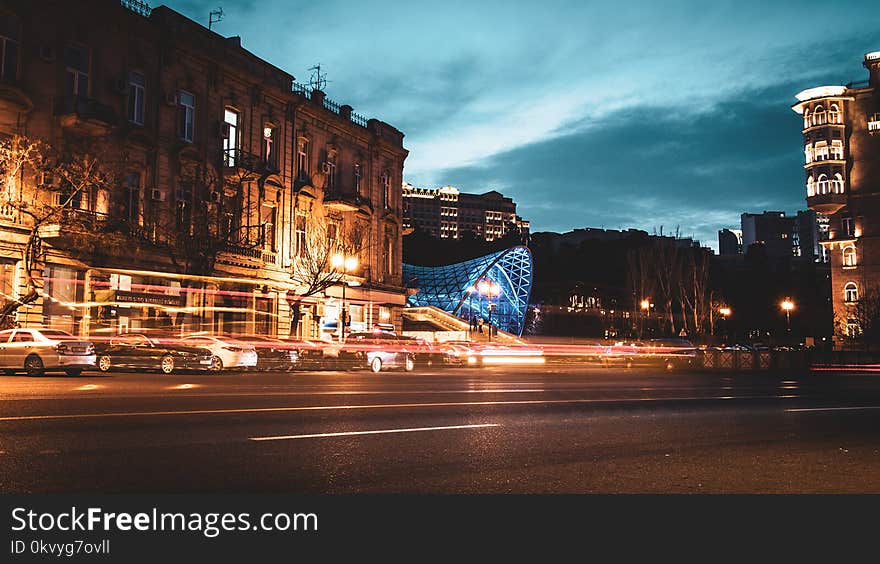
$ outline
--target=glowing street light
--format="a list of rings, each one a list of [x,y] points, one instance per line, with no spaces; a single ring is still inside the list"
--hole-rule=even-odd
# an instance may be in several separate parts
[[[502,290],[500,285],[490,280],[484,279],[477,284],[477,288],[480,294],[486,296],[488,300],[488,323],[489,341],[491,341],[492,333],[491,315],[496,305],[491,302],[491,298],[499,296]]]
[[[728,307],[720,307],[718,311],[720,315],[725,318],[725,319],[731,315],[731,309]]]
[[[472,305],[472,300],[473,294],[477,292],[477,288],[473,285],[469,285],[466,289],[468,296],[468,308],[469,312],[468,317],[471,329],[472,330],[476,327],[476,322],[474,317],[474,313]]]
[[[795,305],[790,298],[786,298],[780,303],[781,309],[785,312],[787,323],[787,331],[789,332],[791,331],[790,322],[790,314],[793,309],[795,309]]]
[[[640,303],[641,308],[644,310],[648,310],[650,307],[650,300],[646,299],[643,299]]]
[[[356,270],[358,266],[358,259],[354,256],[345,256],[340,253],[337,253],[331,256],[331,266],[338,272],[342,267],[342,290],[340,324],[340,342],[344,341],[345,335],[346,317],[345,302],[346,276],[348,272]]]

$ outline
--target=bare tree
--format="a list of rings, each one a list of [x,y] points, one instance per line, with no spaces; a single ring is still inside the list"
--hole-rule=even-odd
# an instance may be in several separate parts
[[[174,266],[184,274],[207,276],[212,275],[219,255],[224,252],[238,252],[253,253],[263,246],[262,225],[252,217],[258,198],[248,193],[258,175],[242,169],[234,169],[222,179],[213,166],[198,161],[182,165],[170,209],[154,209],[145,221],[151,227],[144,231],[144,236],[154,245],[165,251]]]
[[[628,271],[630,288],[633,295],[633,318],[639,320],[637,330],[638,336],[642,336],[645,328],[646,316],[650,316],[650,305],[653,301],[653,295],[655,291],[655,278],[653,274],[651,257],[649,249],[643,247],[629,251],[627,258]],[[649,306],[646,311],[642,311],[641,300],[649,300]]]
[[[836,317],[836,332],[841,339],[852,344],[861,344],[867,351],[880,344],[880,287],[873,285],[865,287],[857,302],[847,307],[846,311]]]
[[[680,266],[679,287],[679,293],[683,314],[683,320],[689,316],[694,334],[700,334],[705,333],[707,324],[711,325],[710,315],[711,307],[711,294],[709,271],[709,259],[705,252],[690,251],[682,254]]]
[[[679,252],[675,242],[661,239],[651,248],[650,258],[657,288],[669,328],[670,334],[675,334],[675,322],[673,306],[676,299],[681,268]]]
[[[327,222],[313,215],[309,215],[305,228],[305,244],[298,244],[294,252],[293,263],[290,273],[291,280],[297,287],[291,302],[291,328],[297,328],[302,311],[302,303],[304,299],[315,295],[343,282],[344,272],[334,267],[332,263],[334,255],[361,255],[368,247],[366,230],[362,227],[356,224],[346,233],[337,233],[331,237]]]
[[[14,136],[0,142],[0,171],[3,187],[0,202],[4,209],[16,216],[20,224],[27,229],[21,253],[26,280],[27,292],[16,300],[13,296],[5,297],[0,310],[0,326],[12,326],[16,311],[22,306],[36,301],[42,293],[43,283],[40,273],[45,251],[44,241],[51,240],[52,245],[63,249],[75,257],[92,256],[98,249],[105,253],[120,242],[119,234],[109,228],[100,210],[109,200],[110,189],[116,182],[115,169],[107,160],[83,150],[74,143],[69,143],[59,152],[43,141],[20,136]],[[29,180],[29,189],[24,186]]]

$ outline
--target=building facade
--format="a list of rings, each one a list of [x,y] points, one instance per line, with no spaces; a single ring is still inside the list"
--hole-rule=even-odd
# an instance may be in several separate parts
[[[405,182],[402,189],[403,195],[403,221],[406,229],[419,229],[435,237],[457,239],[468,231],[478,238],[488,241],[499,239],[514,229],[525,242],[529,234],[530,224],[516,214],[516,205],[513,200],[494,190],[481,194],[464,193],[452,186],[446,186],[436,189],[417,188]]]
[[[746,252],[751,244],[761,243],[768,255],[775,258],[803,257],[809,260],[825,261],[826,254],[819,244],[820,232],[825,232],[829,219],[813,210],[802,210],[790,216],[781,211],[765,211],[761,214],[745,213],[741,214],[740,253]],[[719,252],[723,255],[737,253]],[[721,242],[721,232],[719,232],[719,242]]]
[[[869,73],[868,81],[840,86],[822,86],[808,89],[796,94],[797,102],[791,108],[803,117],[806,199],[809,208],[828,217],[827,234],[820,234],[820,243],[827,249],[832,271],[832,299],[837,335],[857,336],[861,331],[858,312],[860,299],[868,292],[874,292],[880,283],[880,99],[877,88],[880,77],[880,51],[865,54],[863,62]]]
[[[406,295],[401,283],[402,215],[403,133],[382,121],[365,118],[326,98],[323,92],[296,84],[293,76],[242,48],[239,37],[224,37],[166,7],[153,9],[135,0],[6,1],[0,9],[0,37],[3,53],[0,75],[0,135],[42,140],[54,147],[80,146],[114,167],[112,183],[74,198],[64,216],[91,216],[103,232],[120,224],[130,241],[118,252],[102,252],[100,258],[73,252],[63,225],[41,229],[35,276],[41,298],[18,309],[15,322],[26,326],[47,325],[85,335],[161,327],[189,330],[317,337],[339,326],[343,295],[351,328],[399,322]],[[23,172],[0,196],[0,270],[4,300],[17,299],[27,291],[22,254],[31,227],[29,218],[15,210],[22,200],[49,198],[48,181]],[[357,266],[322,287],[310,287],[301,271],[316,246],[357,257]]]

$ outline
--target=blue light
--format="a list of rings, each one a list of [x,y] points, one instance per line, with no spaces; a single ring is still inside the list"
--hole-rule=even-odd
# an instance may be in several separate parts
[[[428,267],[403,264],[403,280],[408,286],[418,288],[418,292],[408,298],[408,304],[412,306],[433,306],[468,320],[474,315],[489,321],[489,304],[496,306],[491,315],[492,324],[502,330],[518,335],[522,334],[532,283],[532,255],[525,246],[516,246],[509,249],[467,261],[446,266]],[[499,296],[487,297],[474,291],[480,280],[489,280],[502,287]]]

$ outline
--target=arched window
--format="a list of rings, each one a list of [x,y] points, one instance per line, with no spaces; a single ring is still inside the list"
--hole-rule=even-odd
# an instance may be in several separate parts
[[[856,251],[854,246],[851,245],[844,248],[842,253],[843,257],[843,267],[852,267],[857,266],[857,260]]]
[[[837,104],[832,104],[829,109],[828,118],[829,123],[836,124],[840,123],[840,115],[839,108]]]
[[[858,289],[856,283],[852,282],[848,282],[844,287],[844,301],[848,303],[853,303],[859,301]]]
[[[826,114],[823,106],[820,105],[815,108],[813,115],[812,124],[815,125],[822,125],[826,123]]]
[[[810,176],[807,180],[807,197],[811,197],[815,195],[815,187],[814,182],[812,176]]]
[[[833,193],[840,194],[844,194],[844,181],[842,176],[840,173],[836,173],[832,182]]]
[[[803,115],[804,119],[804,129],[809,128],[811,124],[810,119],[811,115],[810,114],[810,109],[806,108]]]
[[[829,182],[826,174],[820,174],[817,180],[817,184],[816,189],[817,193],[821,195],[829,193]]]

